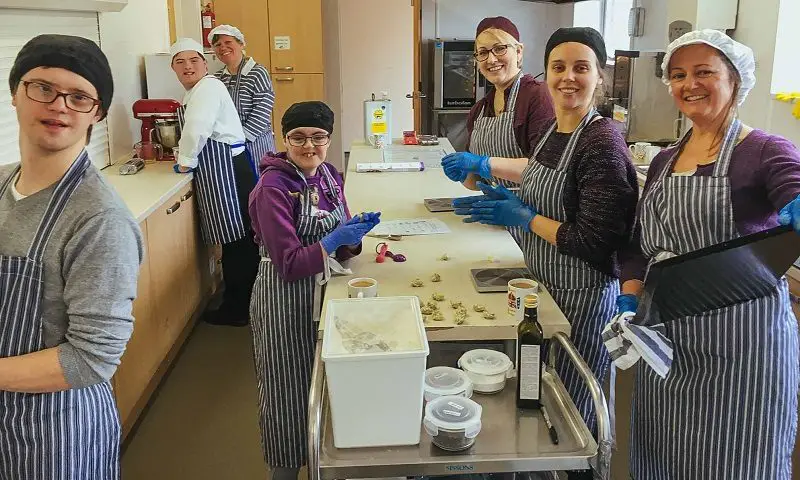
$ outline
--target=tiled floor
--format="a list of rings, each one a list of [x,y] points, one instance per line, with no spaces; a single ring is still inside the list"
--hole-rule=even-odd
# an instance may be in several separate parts
[[[249,328],[215,327],[200,322],[194,331],[173,369],[165,381],[122,454],[123,480],[265,480],[268,476],[261,452],[258,422],[256,387],[253,368],[252,351]]]

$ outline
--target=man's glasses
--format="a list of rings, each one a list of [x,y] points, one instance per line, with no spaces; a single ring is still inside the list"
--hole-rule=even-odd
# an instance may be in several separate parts
[[[81,113],[90,113],[100,101],[82,93],[69,93],[59,92],[49,85],[42,83],[30,81],[21,81],[25,87],[26,96],[30,99],[39,103],[50,104],[54,102],[60,97],[64,97],[68,109]]]
[[[310,139],[313,146],[324,146],[328,144],[330,140],[330,135],[324,134],[317,134],[310,136],[292,135],[288,136],[288,140],[290,145],[297,147],[303,147],[306,143],[306,141]]]

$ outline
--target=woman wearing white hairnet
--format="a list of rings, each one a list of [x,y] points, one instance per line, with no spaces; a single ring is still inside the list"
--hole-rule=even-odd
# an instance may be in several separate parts
[[[246,149],[255,172],[260,161],[269,152],[275,152],[275,142],[272,124],[272,113],[275,95],[271,79],[267,69],[258,63],[251,57],[247,57],[244,52],[245,42],[244,36],[238,28],[230,25],[220,25],[209,31],[208,40],[213,47],[215,55],[227,66],[214,74],[226,85],[236,107],[246,138]]]
[[[788,140],[741,124],[736,111],[755,84],[753,50],[712,29],[688,33],[669,45],[663,64],[663,78],[680,110],[693,122],[693,127],[678,144],[663,151],[652,163],[639,207],[640,233],[623,260],[622,293],[617,303],[621,313],[603,333],[615,364],[626,369],[641,353],[648,363],[638,362],[633,401],[630,470],[636,480],[789,479],[797,423],[798,359],[798,329],[784,278],[777,287],[752,300],[692,316],[666,321],[650,329],[626,324],[636,308],[648,264],[676,254],[682,254],[789,222],[800,231],[800,151]]]

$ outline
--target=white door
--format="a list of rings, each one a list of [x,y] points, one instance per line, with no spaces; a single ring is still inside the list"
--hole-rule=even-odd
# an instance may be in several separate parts
[[[345,151],[349,151],[352,140],[364,140],[363,101],[368,99],[373,92],[378,99],[383,91],[387,92],[392,102],[392,133],[395,138],[401,137],[403,130],[414,130],[413,102],[405,96],[414,91],[413,78],[414,51],[413,46],[413,7],[410,0],[339,0],[339,28],[340,42],[339,47],[341,82],[341,118],[335,122],[341,126],[342,143]]]

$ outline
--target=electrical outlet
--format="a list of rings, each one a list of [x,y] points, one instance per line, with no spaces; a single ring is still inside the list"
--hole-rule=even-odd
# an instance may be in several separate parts
[[[686,21],[676,20],[669,24],[668,29],[668,37],[670,42],[676,40],[693,29],[692,24]]]

